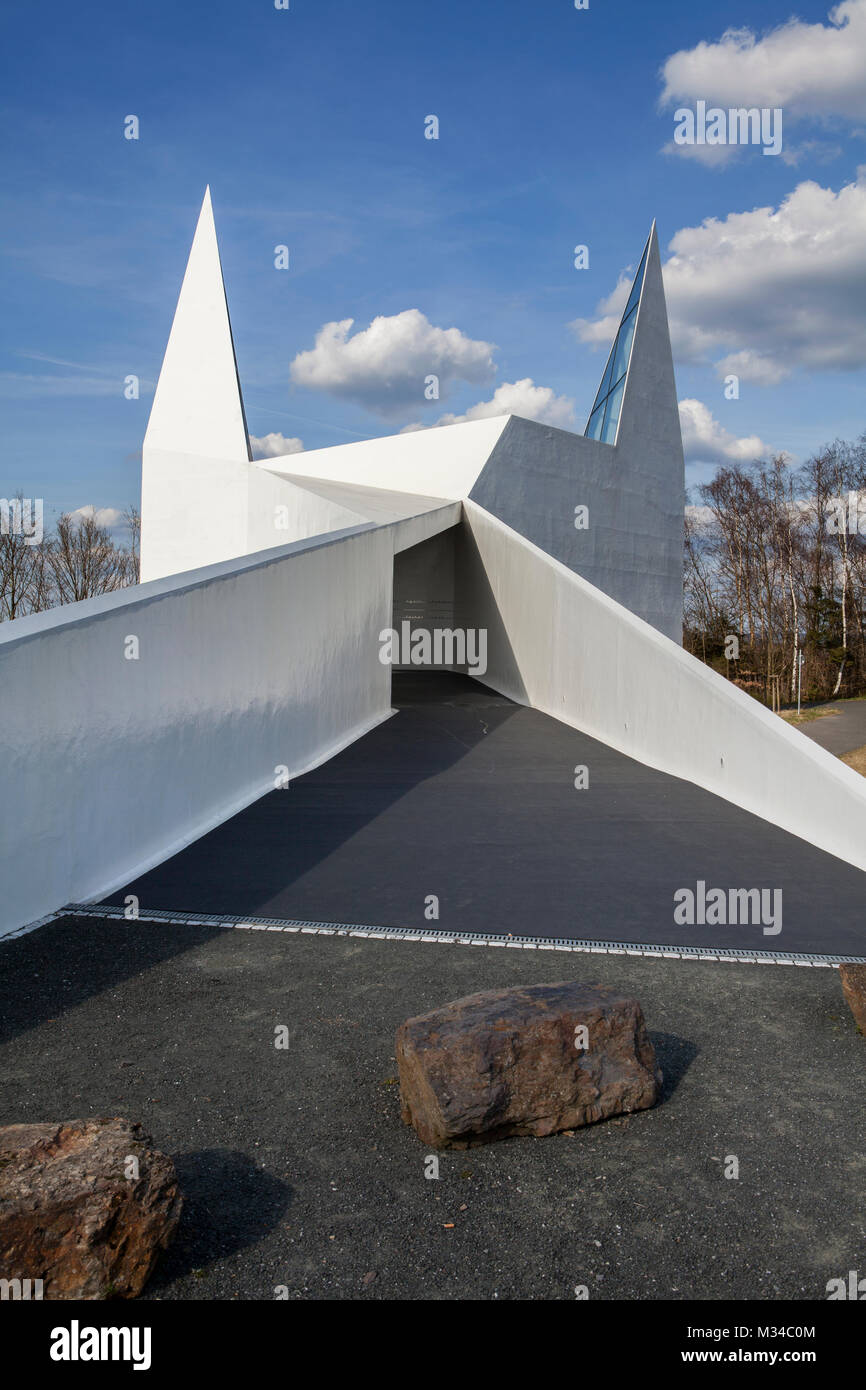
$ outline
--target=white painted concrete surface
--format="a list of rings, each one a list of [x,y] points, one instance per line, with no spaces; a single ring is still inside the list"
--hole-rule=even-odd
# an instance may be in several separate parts
[[[141,578],[144,583],[365,523],[422,515],[467,495],[506,424],[506,417],[286,456],[285,460],[252,461],[209,189],[202,204],[144,440],[142,464]]]
[[[268,470],[281,475],[295,475],[457,500],[468,496],[510,417],[503,416],[399,434],[286,456],[284,465],[279,458],[266,460]]]
[[[510,417],[504,417],[286,456],[285,472],[279,460],[255,461],[166,447],[166,441],[155,447],[150,426],[143,451],[141,573],[144,582],[239,557],[371,520],[378,522],[426,512],[468,495]],[[187,372],[182,362],[175,361],[171,370],[182,379]]]
[[[393,562],[397,527],[364,526],[317,542],[307,541],[0,625],[0,936],[68,903],[102,897],[184,846],[273,788],[278,765],[296,776],[327,759],[390,713],[390,672],[378,659],[377,633],[390,624]],[[438,524],[455,521],[460,505],[443,510]],[[139,658],[126,659],[130,636],[138,639]]]
[[[866,869],[866,780],[639,618],[469,500],[464,509],[473,544],[463,573],[464,601],[474,624],[489,624],[488,669],[483,682],[503,694],[561,720],[649,766],[695,783],[861,869]]]
[[[144,447],[236,461],[249,461],[250,453],[210,195],[206,189],[147,426]]]

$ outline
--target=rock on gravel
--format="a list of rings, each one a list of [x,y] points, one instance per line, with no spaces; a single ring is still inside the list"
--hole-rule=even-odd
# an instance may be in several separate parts
[[[662,1079],[638,1001],[609,988],[568,982],[502,989],[476,993],[404,1022],[397,1031],[396,1046],[403,1120],[413,1126],[423,1142],[435,1148],[462,1148],[514,1135],[544,1136],[652,1106],[659,1097]]]
[[[843,993],[861,1033],[866,1037],[866,965],[860,964],[843,964],[839,965],[839,972]]]
[[[18,1124],[0,1128],[0,1278],[42,1280],[44,1299],[96,1299],[137,1296],[150,1276],[160,1252],[169,1244],[177,1225],[183,1204],[172,1160],[155,1149],[140,1125],[117,1117],[42,1124]]]

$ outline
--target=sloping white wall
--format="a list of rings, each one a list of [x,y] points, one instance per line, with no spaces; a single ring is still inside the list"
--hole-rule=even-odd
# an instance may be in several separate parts
[[[469,500],[463,505],[471,539],[466,547],[461,580],[467,622],[489,627],[488,669],[483,682],[518,702],[531,705],[645,764],[697,784],[859,868],[866,869],[866,780],[639,618]]]
[[[143,583],[281,546],[290,542],[316,537],[371,521],[381,525],[396,518],[421,517],[451,504],[459,512],[460,502],[446,503],[440,498],[323,481],[278,475],[256,463],[177,453],[145,447],[142,477],[142,536],[148,535],[140,556]],[[406,539],[400,530],[400,544]]]
[[[319,764],[390,714],[390,671],[378,661],[377,633],[390,624],[395,528],[365,525],[319,541],[305,541],[4,624],[0,636],[0,936],[73,901],[102,897],[165,858],[274,787],[276,767],[286,765],[293,777]],[[126,659],[130,636],[138,639],[139,658]],[[439,524],[455,520],[460,506],[446,508]]]
[[[143,582],[162,578],[352,526],[364,520],[358,514],[315,495],[248,462],[155,449],[146,443],[143,451],[141,576]],[[278,505],[282,511],[278,528]]]

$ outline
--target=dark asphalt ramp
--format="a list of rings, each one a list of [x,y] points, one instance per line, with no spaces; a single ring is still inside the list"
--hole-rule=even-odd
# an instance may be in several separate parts
[[[117,903],[134,893],[142,910],[166,910],[575,939],[759,950],[860,955],[866,953],[866,874],[685,781],[659,773],[536,711],[520,707],[466,678],[426,672],[394,676],[395,716],[286,791],[275,791],[105,901]],[[677,925],[674,894],[701,881],[710,888],[782,890],[782,931],[767,935],[761,925]],[[574,790],[574,769],[588,767],[589,789]],[[424,917],[429,896],[439,898],[439,920]]]

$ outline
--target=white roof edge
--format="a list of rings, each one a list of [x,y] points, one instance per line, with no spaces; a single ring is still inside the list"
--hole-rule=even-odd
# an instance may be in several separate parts
[[[334,455],[340,452],[377,445],[394,448],[399,440],[404,444],[425,437],[440,436],[446,431],[461,431],[481,435],[489,432],[498,435],[513,415],[509,414],[469,421],[460,421],[441,426],[426,426],[419,430],[401,431],[391,434],[359,439],[345,443],[255,460],[256,465],[275,471],[289,471],[283,468],[276,469],[275,464],[282,464],[284,460],[314,460],[326,455]],[[493,426],[499,427],[494,431]]]
[[[503,415],[478,420],[390,435],[255,461],[257,466],[278,476],[295,475],[361,485],[406,494],[419,493],[427,497],[457,500],[469,494],[511,416]]]

